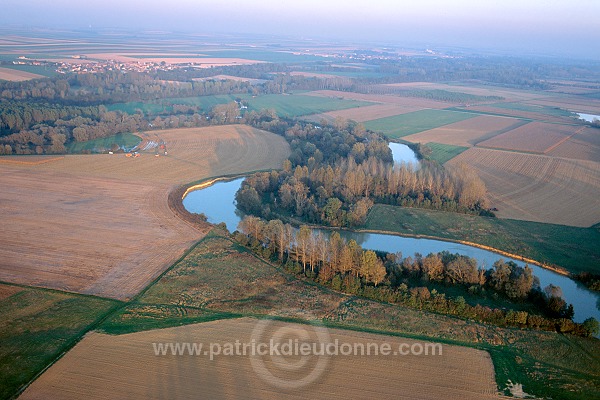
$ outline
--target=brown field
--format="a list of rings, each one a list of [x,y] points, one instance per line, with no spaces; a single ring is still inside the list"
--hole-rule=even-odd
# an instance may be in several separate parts
[[[404,139],[415,143],[427,143],[431,142],[470,147],[475,144],[477,140],[487,135],[492,135],[496,132],[506,129],[518,123],[518,120],[504,117],[485,116],[476,117],[422,132],[404,137]]]
[[[548,152],[549,155],[560,157],[593,161],[600,162],[600,130],[593,128],[585,128],[583,130],[557,146]]]
[[[0,260],[0,280],[67,290],[121,299],[130,298],[180,256],[193,243],[203,234],[177,217],[167,204],[168,194],[174,186],[212,176],[244,172],[265,168],[278,168],[290,151],[284,138],[245,126],[226,126],[169,130],[147,133],[151,137],[158,136],[167,142],[169,156],[155,157],[152,151],[137,158],[127,158],[124,154],[104,155],[74,155],[40,165],[0,164],[2,191],[0,197],[3,228],[0,232]]]
[[[381,118],[393,116],[421,110],[423,108],[404,106],[389,103],[391,104],[379,104],[370,106],[358,107],[342,110],[334,111],[318,114],[311,116],[307,119],[319,122],[322,118],[330,122],[335,120],[338,117],[359,122],[363,122]]]
[[[38,165],[59,160],[63,159],[65,156],[40,155],[16,156],[10,156],[0,156],[0,164],[26,165]]]
[[[487,186],[492,206],[499,208],[498,217],[575,226],[588,227],[600,221],[600,163],[588,161],[571,160],[540,155],[479,148],[475,147],[462,153],[448,163],[455,164],[463,162],[475,168]]]
[[[521,151],[539,153],[546,153],[585,129],[585,127],[542,123],[543,122],[531,122],[527,124],[479,143],[478,146],[502,149]]]
[[[551,107],[556,107],[570,110],[574,112],[579,112],[600,115],[600,100],[588,98],[565,96],[566,97],[554,98],[544,98],[532,100],[524,103],[526,103]]]
[[[448,108],[450,103],[442,102],[420,98],[402,97],[391,95],[365,94],[349,92],[345,92],[330,90],[320,90],[304,93],[302,94],[324,97],[342,98],[352,100],[365,101],[394,104],[399,106],[410,107],[420,109],[430,108],[437,109]]]
[[[279,389],[260,377],[266,376],[254,367],[249,356],[217,356],[211,361],[208,356],[155,356],[152,343],[172,342],[232,343],[238,340],[243,343],[250,343],[257,320],[251,318],[233,319],[116,336],[93,333],[89,334],[74,348],[33,383],[22,395],[21,399],[105,399],[109,398],[158,399],[208,398],[213,399],[303,399],[311,398],[330,399],[398,398],[403,399],[498,399],[492,362],[488,353],[480,350],[447,345],[442,346],[442,355],[431,356],[333,356],[314,382],[298,389]],[[284,356],[280,359],[263,357],[265,369],[286,383],[305,376],[318,367],[315,359],[309,359],[306,364],[297,366],[303,359]],[[414,345],[415,340],[332,329],[328,331],[332,340],[338,339],[339,343],[389,343],[392,349],[398,349],[400,344]],[[284,334],[284,338],[299,338],[302,333],[315,334],[308,326],[281,322],[271,322],[264,338],[270,338],[275,332]]]
[[[41,75],[9,68],[0,68],[0,80],[15,81],[23,81],[32,79],[43,78],[43,76]]]
[[[468,110],[477,111],[485,113],[497,114],[517,118],[522,118],[548,122],[554,123],[558,123],[569,124],[574,122],[573,118],[565,117],[559,117],[533,112],[507,109],[484,105],[476,105],[468,107]]]

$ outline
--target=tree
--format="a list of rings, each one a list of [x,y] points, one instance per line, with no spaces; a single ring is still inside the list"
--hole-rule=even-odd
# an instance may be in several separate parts
[[[493,268],[490,274],[490,278],[489,283],[492,288],[496,291],[500,292],[504,292],[506,284],[508,283],[511,275],[511,268],[503,259],[499,259],[493,264]]]
[[[441,259],[439,255],[431,253],[422,259],[422,266],[423,274],[427,276],[429,280],[440,281],[443,277],[443,272],[444,266]]]
[[[309,250],[309,243],[311,239],[312,233],[309,227],[305,225],[302,225],[296,235],[296,240],[297,254],[300,259],[301,257],[303,267],[303,271],[306,272],[307,257]]]
[[[463,256],[459,256],[449,262],[446,268],[446,276],[452,283],[467,284],[474,284],[478,283],[478,273],[475,259]]]
[[[261,242],[263,238],[263,232],[265,228],[265,224],[263,220],[257,217],[251,216],[245,216],[238,225],[238,229],[242,232],[251,237]]]
[[[52,144],[49,150],[52,153],[64,153],[66,150],[64,145],[66,140],[66,135],[62,134],[52,134],[51,137]]]
[[[340,252],[340,256],[337,268],[337,270],[343,274],[354,270],[352,250],[347,244],[344,244]]]
[[[367,250],[362,252],[360,263],[360,268],[359,272],[362,277],[364,277],[366,282],[372,283],[376,286],[384,280],[386,275],[386,271],[382,261],[378,258],[375,252],[371,250]]]
[[[326,204],[323,209],[324,219],[329,225],[334,226],[339,226],[340,224],[339,218],[338,214],[342,206],[342,202],[337,198],[333,197],[328,199]]]
[[[586,335],[589,337],[597,336],[600,332],[600,324],[595,318],[591,317],[584,321],[582,325]]]
[[[512,273],[510,279],[505,288],[507,296],[512,299],[524,299],[527,297],[533,286],[534,278],[532,271],[527,265],[523,268],[520,267],[515,264],[512,269]]]
[[[283,261],[283,258],[286,251],[288,251],[289,247],[292,243],[294,234],[293,229],[290,224],[283,224],[280,220],[276,220],[272,223],[276,232],[277,247],[278,247],[280,261]]]

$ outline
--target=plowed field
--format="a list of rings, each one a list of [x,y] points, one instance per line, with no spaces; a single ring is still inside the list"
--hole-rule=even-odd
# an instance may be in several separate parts
[[[0,164],[0,182],[3,188],[0,194],[0,215],[4,223],[0,234],[0,280],[67,290],[121,299],[130,298],[174,261],[203,234],[177,217],[168,207],[167,198],[172,186],[212,176],[250,171],[265,168],[279,168],[290,150],[284,139],[273,134],[243,126],[227,126],[173,130],[147,133],[149,138],[165,140],[169,155],[154,157],[154,150],[131,158],[122,154],[68,156],[51,162],[27,164],[22,156],[23,163]]]
[[[600,163],[551,157],[543,155],[529,154],[473,147],[448,162],[454,164],[463,162],[475,168],[487,186],[492,206],[499,208],[498,217],[584,227],[588,227],[600,221]]]
[[[112,398],[151,399],[180,399],[199,398],[222,399],[303,399],[311,398],[328,399],[400,398],[405,399],[497,399],[493,365],[487,352],[468,348],[444,345],[442,355],[330,356],[325,369],[313,362],[315,355],[304,358],[290,356],[261,358],[264,371],[250,361],[250,356],[217,356],[211,361],[207,355],[155,355],[153,343],[178,342],[213,343],[220,344],[236,342],[249,343],[258,320],[244,318],[235,320],[225,320],[117,336],[92,333],[33,383],[22,395],[21,399],[103,399]],[[392,349],[397,350],[400,344],[413,345],[415,340],[338,330],[329,330],[331,340],[346,344],[389,343]],[[310,327],[282,322],[269,322],[268,335],[300,338],[311,333]],[[285,390],[274,386],[274,382],[284,385],[309,375],[310,371],[316,371],[317,380],[298,389],[289,388]],[[275,377],[267,381],[267,371]]]

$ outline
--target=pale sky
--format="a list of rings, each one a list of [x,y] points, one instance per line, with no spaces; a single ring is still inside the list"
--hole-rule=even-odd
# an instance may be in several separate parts
[[[2,0],[0,24],[70,28],[97,27],[189,31],[200,33],[256,33],[362,41],[376,41],[399,44],[445,45],[556,54],[600,57],[600,0],[407,0],[363,0],[359,1],[319,0],[184,0]]]

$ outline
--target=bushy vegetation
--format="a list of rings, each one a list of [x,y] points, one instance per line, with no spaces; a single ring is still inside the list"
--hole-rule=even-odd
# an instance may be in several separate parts
[[[445,252],[412,258],[391,254],[378,254],[371,250],[364,250],[353,239],[347,242],[335,231],[328,239],[320,232],[315,232],[303,224],[298,231],[278,220],[266,221],[250,216],[241,221],[237,240],[265,258],[276,259],[290,270],[304,275],[335,290],[372,299],[494,324],[502,326],[514,326],[570,333],[581,336],[590,336],[597,333],[597,326],[592,319],[583,324],[573,322],[573,308],[560,297],[560,289],[551,285],[543,290],[539,287],[539,283],[528,266],[521,267],[514,263],[499,260],[488,270],[479,269],[476,260],[466,256]],[[516,304],[527,303],[538,312],[528,312],[515,307],[508,310],[468,303],[462,295],[449,297],[443,292],[445,286],[462,289],[464,295],[475,296],[491,291],[496,298],[501,297]],[[429,290],[429,285],[436,285],[437,289]]]

